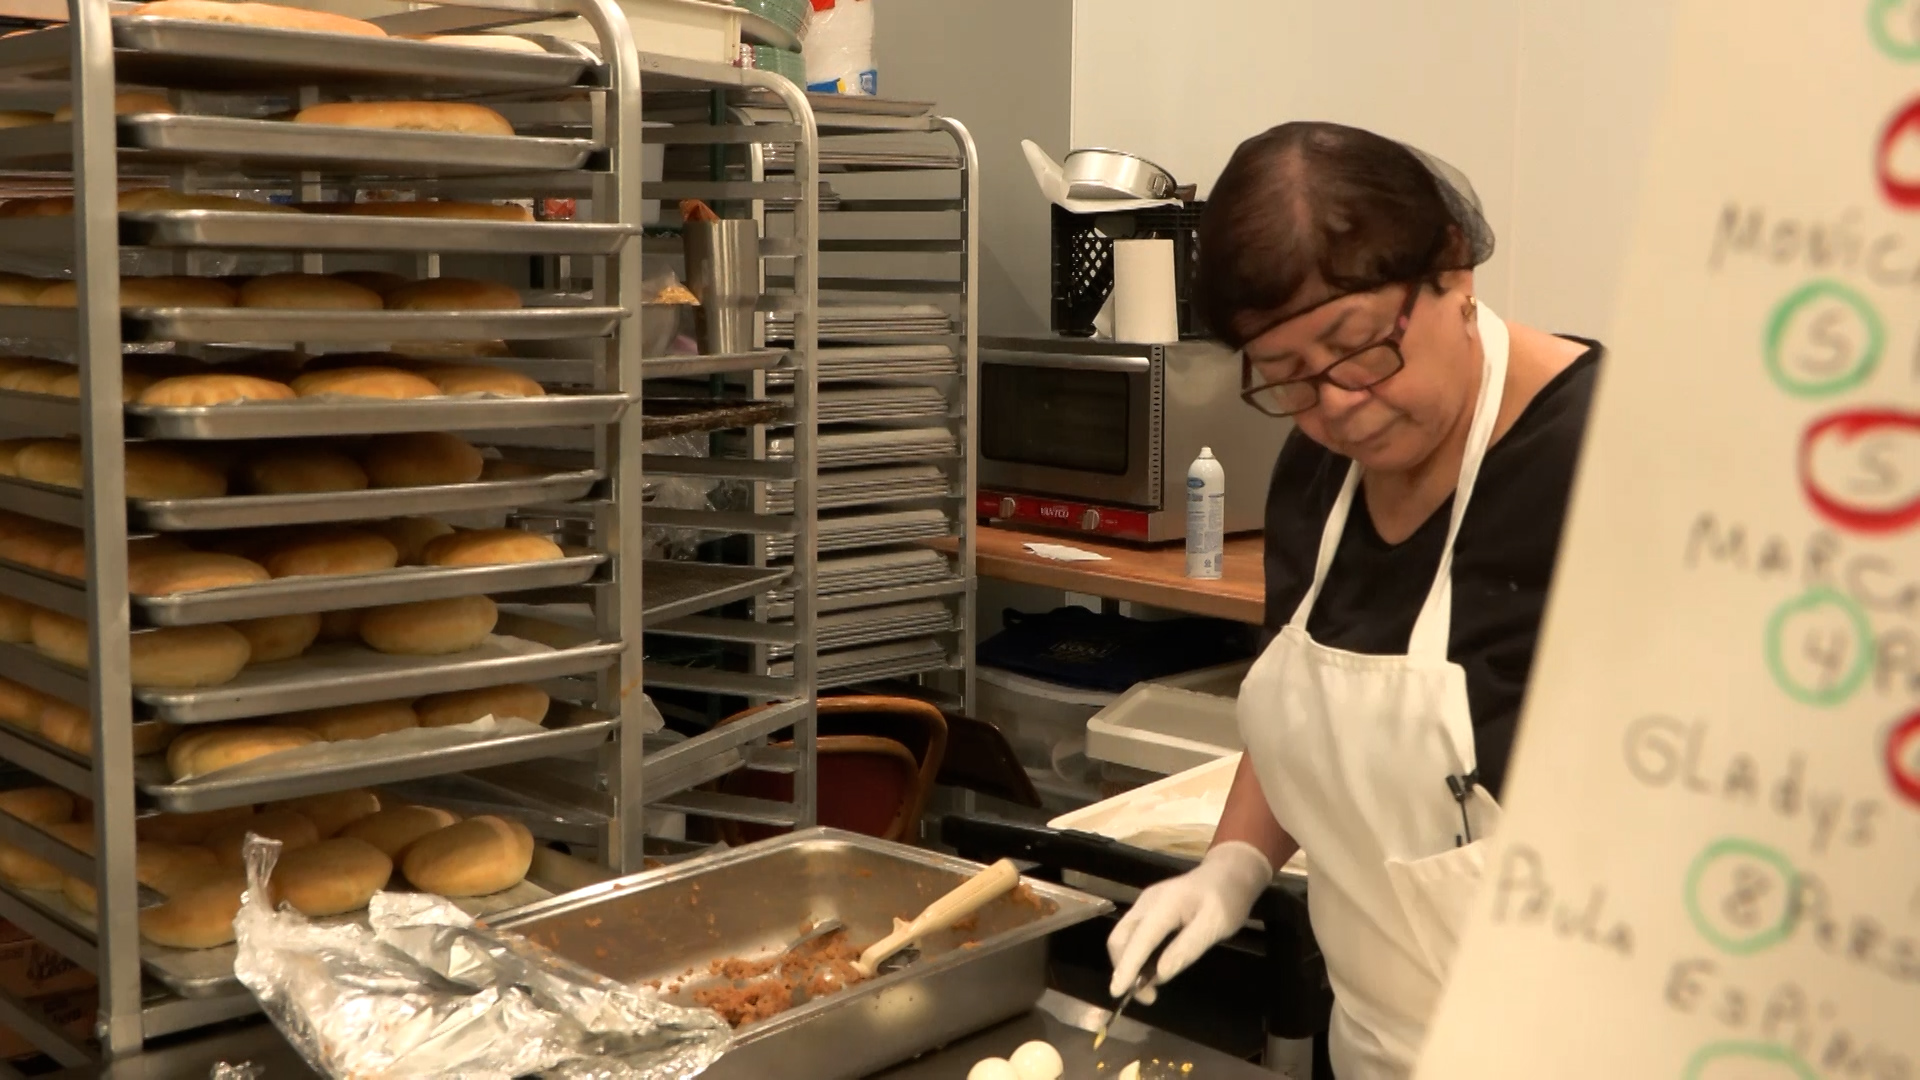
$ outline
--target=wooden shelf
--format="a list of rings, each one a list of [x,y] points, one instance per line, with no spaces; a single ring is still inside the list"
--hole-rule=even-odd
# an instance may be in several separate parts
[[[1186,578],[1184,549],[1179,543],[1151,548],[1105,543],[1077,536],[1036,533],[988,525],[977,530],[976,567],[979,576],[1096,595],[1182,612],[1260,624],[1265,616],[1263,541],[1258,533],[1229,538],[1225,546],[1225,574],[1220,580],[1203,581]],[[1028,542],[1060,544],[1107,556],[1109,561],[1062,562],[1034,555],[1023,547]],[[957,540],[933,541],[942,550],[953,551]]]

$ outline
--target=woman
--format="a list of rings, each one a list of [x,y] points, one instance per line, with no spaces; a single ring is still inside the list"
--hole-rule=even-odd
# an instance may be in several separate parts
[[[1328,123],[1289,123],[1241,144],[1210,195],[1201,227],[1199,284],[1211,328],[1242,355],[1243,398],[1262,411],[1297,422],[1272,475],[1266,518],[1267,622],[1277,633],[1240,688],[1238,721],[1246,750],[1209,853],[1195,870],[1147,890],[1110,937],[1116,996],[1135,981],[1153,947],[1176,932],[1155,969],[1162,983],[1241,926],[1276,868],[1304,848],[1310,870],[1309,913],[1336,995],[1327,1048],[1338,1080],[1406,1077],[1413,1067],[1480,872],[1531,663],[1601,348],[1501,320],[1474,297],[1474,269],[1492,253],[1492,238],[1464,181],[1445,166],[1381,136]]]

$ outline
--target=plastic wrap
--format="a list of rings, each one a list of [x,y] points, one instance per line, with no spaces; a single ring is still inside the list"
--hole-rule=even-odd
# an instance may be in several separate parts
[[[690,477],[664,476],[646,483],[645,505],[650,508],[695,509],[712,509],[711,495],[717,482]],[[699,544],[707,536],[698,530],[647,526],[643,530],[643,557],[647,559],[690,559],[695,557]],[[704,434],[665,437],[644,442],[641,447],[646,454],[701,457],[708,457],[708,437]]]
[[[369,904],[369,925],[318,926],[290,909],[274,910],[264,897],[281,844],[249,836],[245,850],[249,887],[235,924],[238,951],[234,972],[296,1051],[322,1075],[370,1080],[504,1080],[534,1074],[566,1080],[677,1080],[699,1074],[726,1050],[732,1033],[722,1018],[707,1010],[673,1006],[651,991],[615,982],[571,963],[516,935],[488,930],[437,895],[379,892]]]

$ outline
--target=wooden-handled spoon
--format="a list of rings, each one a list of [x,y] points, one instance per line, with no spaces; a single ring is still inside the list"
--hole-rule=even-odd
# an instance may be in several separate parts
[[[896,919],[893,932],[867,949],[854,964],[863,977],[872,978],[890,957],[930,934],[949,928],[994,900],[1010,892],[1018,885],[1020,876],[1012,860],[1003,859],[986,868],[931,904],[910,923]]]

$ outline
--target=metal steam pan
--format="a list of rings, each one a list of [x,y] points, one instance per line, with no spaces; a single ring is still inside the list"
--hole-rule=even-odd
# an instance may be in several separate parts
[[[703,973],[714,959],[762,956],[794,937],[803,924],[834,916],[846,923],[852,943],[863,947],[890,931],[895,918],[911,918],[981,868],[958,858],[834,830],[813,829],[598,885],[496,917],[493,921],[609,977],[625,981],[679,980],[690,968]],[[1108,902],[1050,884],[1028,881],[1026,898],[1007,896],[980,911],[976,926],[935,934],[922,943],[922,957],[907,967],[740,1029],[732,1049],[703,1075],[716,1080],[799,1075],[831,1080],[865,1076],[1029,1009],[1046,989],[1047,935],[1112,910]]]

